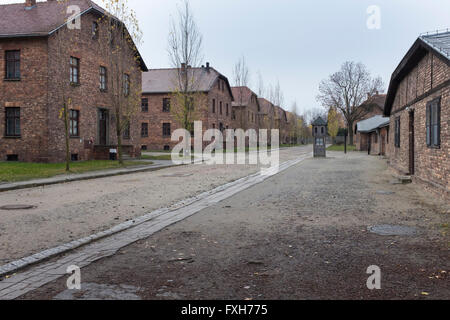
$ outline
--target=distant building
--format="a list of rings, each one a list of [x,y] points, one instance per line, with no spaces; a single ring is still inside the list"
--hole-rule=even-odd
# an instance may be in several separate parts
[[[392,75],[384,111],[385,116],[390,117],[389,147],[389,161],[391,166],[401,173],[413,176],[413,180],[421,182],[442,194],[449,196],[450,192],[450,38],[450,31],[431,35],[422,36],[418,38],[402,60]]]
[[[386,155],[386,147],[388,143],[388,138],[390,118],[378,115],[362,121],[361,121],[356,124],[356,129],[358,138],[357,147],[358,151],[369,151],[369,154],[376,155]]]
[[[245,130],[252,129],[256,130],[258,132],[260,126],[259,122],[259,116],[258,116],[261,111],[261,109],[257,95],[252,90],[247,87],[232,87],[233,97],[234,95],[234,100],[232,103],[232,121],[234,129],[240,128]]]
[[[183,126],[173,113],[170,106],[175,98],[173,94],[179,87],[177,80],[179,70],[175,68],[171,69],[153,69],[142,74],[142,102],[139,125],[141,136],[140,142],[142,150],[170,150],[179,142],[170,140],[173,131]],[[198,115],[198,120],[203,122],[203,132],[209,129],[218,129],[223,132],[227,129],[232,129],[232,103],[234,100],[233,94],[228,79],[222,74],[213,68],[208,63],[206,66],[199,68],[184,67],[189,74],[189,78],[196,83],[196,92],[202,97],[201,101],[194,102],[194,108]]]
[[[371,118],[377,115],[383,115],[384,110],[384,106],[386,99],[386,94],[378,94],[372,95],[368,95],[367,100],[362,103],[358,108],[358,112],[359,116],[357,121],[353,125],[354,141],[357,151],[367,151],[368,144],[366,138],[367,140],[367,135],[361,136],[361,132],[358,132],[356,127],[358,122]]]

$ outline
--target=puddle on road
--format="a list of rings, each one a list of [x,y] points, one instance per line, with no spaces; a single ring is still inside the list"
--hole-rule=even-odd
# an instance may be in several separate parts
[[[384,236],[411,236],[417,233],[417,231],[415,228],[411,227],[395,225],[379,225],[375,226],[370,226],[368,227],[368,231],[372,233]]]
[[[91,283],[81,283],[81,290],[70,290],[68,289],[60,293],[53,298],[53,300],[142,300],[137,294],[139,288],[133,286],[127,285],[111,285]]]

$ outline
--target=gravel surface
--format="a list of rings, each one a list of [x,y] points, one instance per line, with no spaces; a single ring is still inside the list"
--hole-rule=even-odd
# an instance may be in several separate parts
[[[22,204],[36,206],[30,210],[0,211],[0,266],[28,255],[78,239],[104,230],[157,209],[169,206],[184,199],[256,172],[260,167],[253,165],[220,165],[216,166],[196,165],[189,165],[156,171],[61,184],[0,193],[0,206]],[[284,149],[280,151],[280,161],[287,161],[312,150],[311,146]]]
[[[112,257],[104,259],[82,269],[82,283],[88,283],[88,292],[82,290],[71,296],[65,290],[65,277],[26,295],[21,299],[51,299],[58,295],[79,299],[105,296],[103,291],[95,292],[95,287],[108,288],[109,298],[120,297],[124,287],[135,288],[132,293],[144,299],[450,299],[448,275],[450,271],[448,226],[449,218],[449,204],[442,202],[415,185],[392,185],[392,174],[387,168],[384,160],[359,153],[344,154],[331,152],[328,159],[309,159],[275,176],[189,218],[165,229],[149,238],[124,248]],[[416,233],[401,236],[383,236],[369,232],[368,227],[376,225],[393,225],[415,227]],[[372,265],[380,266],[382,275],[381,290],[368,290],[366,284],[367,278],[366,269]]]

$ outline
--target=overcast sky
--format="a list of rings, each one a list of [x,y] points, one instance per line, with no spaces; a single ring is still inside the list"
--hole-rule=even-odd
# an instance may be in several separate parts
[[[450,28],[450,0],[312,0],[308,1],[292,0],[191,0],[191,4],[198,26],[204,37],[204,56],[206,61],[232,81],[232,68],[240,56],[244,55],[251,70],[252,80],[251,87],[257,91],[257,71],[261,72],[266,84],[280,82],[285,98],[285,108],[289,110],[293,101],[297,101],[300,111],[320,107],[316,99],[319,82],[330,74],[338,70],[344,61],[351,60],[364,63],[374,75],[381,75],[387,88],[391,74],[416,39],[422,32]],[[170,67],[167,51],[167,36],[171,16],[176,15],[179,0],[129,0],[130,5],[137,13],[144,36],[144,42],[140,50],[149,68]],[[380,9],[380,29],[369,29],[366,24],[369,17],[367,10],[371,5],[377,5]],[[10,1],[0,0],[0,3],[22,2],[18,0]]]

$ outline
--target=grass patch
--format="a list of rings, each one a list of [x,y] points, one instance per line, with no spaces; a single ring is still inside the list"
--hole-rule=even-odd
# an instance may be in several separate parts
[[[155,156],[151,155],[141,155],[141,159],[146,160],[172,160],[171,155],[172,154],[169,154],[165,155],[159,155]]]
[[[65,174],[65,163],[35,163],[13,162],[0,162],[0,182],[12,182],[53,177],[57,175]],[[72,162],[70,166],[70,173],[81,173],[108,169],[121,168],[118,161],[97,160]],[[124,161],[125,167],[129,167],[141,165],[149,165],[149,162],[129,161]]]
[[[329,151],[340,151],[344,152],[344,145],[333,145],[329,147],[326,149]],[[354,145],[347,145],[347,151],[354,151],[356,150],[356,146]]]

